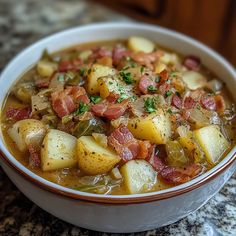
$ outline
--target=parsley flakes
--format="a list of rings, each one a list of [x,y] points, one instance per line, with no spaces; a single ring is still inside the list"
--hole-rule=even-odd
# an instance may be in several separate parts
[[[154,98],[148,97],[148,98],[144,100],[144,107],[146,112],[151,113],[156,111],[155,102]]]
[[[147,87],[148,91],[153,92],[157,91],[157,88],[155,86],[151,85]]]
[[[95,104],[99,103],[102,99],[100,96],[90,96],[90,98],[91,102]]]
[[[132,76],[130,72],[120,71],[120,75],[125,83],[128,84],[132,84],[133,82]]]
[[[84,113],[89,110],[89,106],[86,104],[82,102],[79,103],[79,108],[75,111],[75,115],[79,115]]]

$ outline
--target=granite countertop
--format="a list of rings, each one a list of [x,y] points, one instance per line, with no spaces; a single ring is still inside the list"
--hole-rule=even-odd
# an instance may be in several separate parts
[[[12,57],[22,49],[31,43],[44,36],[63,29],[92,22],[109,21],[130,21],[131,19],[114,12],[99,5],[83,0],[42,0],[38,1],[30,0],[0,0],[0,71]],[[0,168],[0,236],[20,235],[22,236],[37,235],[106,235],[104,234],[82,229],[61,221],[38,207],[23,195],[10,181]],[[140,233],[137,235],[223,235],[236,235],[236,174],[227,183],[221,191],[204,206],[196,212],[174,224],[151,231]]]

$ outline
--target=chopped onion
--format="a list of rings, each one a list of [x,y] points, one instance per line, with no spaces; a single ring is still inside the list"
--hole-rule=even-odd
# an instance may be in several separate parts
[[[122,179],[122,176],[118,168],[116,167],[114,168],[113,168],[111,172],[113,178],[114,177],[116,179]]]
[[[188,127],[182,125],[177,128],[177,133],[178,133],[180,137],[187,137],[189,132],[189,131]]]
[[[223,85],[224,84],[220,81],[216,79],[212,79],[214,80],[209,80],[211,81],[207,82],[206,87],[207,88],[212,91],[215,92],[220,91],[222,89]]]
[[[198,128],[199,128],[209,125],[209,119],[207,117],[201,110],[197,109],[189,109],[190,115],[190,121],[194,123],[197,129]]]

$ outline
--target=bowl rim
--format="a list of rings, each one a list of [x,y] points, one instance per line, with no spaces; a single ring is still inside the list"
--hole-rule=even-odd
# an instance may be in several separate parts
[[[100,195],[91,193],[87,193],[67,188],[55,183],[53,183],[37,175],[28,169],[13,157],[6,147],[2,138],[0,140],[0,155],[4,161],[6,163],[29,181],[44,189],[56,194],[74,199],[105,204],[125,204],[142,203],[171,198],[183,194],[200,187],[214,178],[232,165],[236,158],[236,146],[234,146],[224,159],[219,162],[215,167],[203,174],[183,184],[163,190],[148,193],[128,195]],[[141,23],[132,23],[122,22],[120,23],[98,23],[75,27],[52,34],[43,38],[28,46],[9,62],[0,75],[0,80],[4,78],[4,76],[13,64],[25,53],[31,51],[37,46],[50,39],[52,39],[64,34],[68,34],[75,31],[96,29],[99,28],[122,28],[126,29],[133,28],[140,30],[143,29],[168,34],[168,37],[174,37],[190,43],[195,46],[205,50],[212,57],[222,63],[231,74],[234,79],[236,79],[236,73],[232,65],[228,62],[220,55],[208,47],[196,40],[190,37],[172,30],[157,26]]]

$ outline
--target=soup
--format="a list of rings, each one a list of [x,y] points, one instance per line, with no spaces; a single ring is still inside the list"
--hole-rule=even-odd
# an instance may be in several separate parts
[[[155,44],[148,39],[134,36],[126,40],[106,41],[78,45],[51,55],[45,50],[40,60],[16,82],[9,92],[2,110],[1,125],[6,145],[15,158],[36,174],[48,180],[63,186],[81,191],[102,194],[134,194],[160,190],[184,183],[200,175],[216,165],[229,151],[235,144],[235,115],[234,104],[223,82],[201,64],[200,58],[192,55],[184,56]]]

